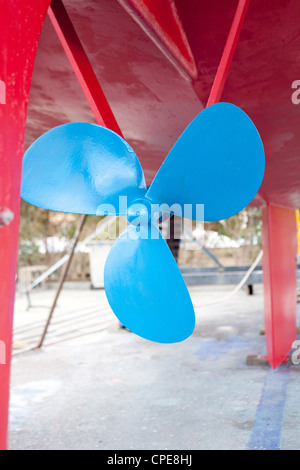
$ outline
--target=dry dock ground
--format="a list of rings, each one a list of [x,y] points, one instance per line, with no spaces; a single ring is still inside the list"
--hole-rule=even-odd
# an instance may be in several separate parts
[[[263,286],[255,286],[255,296],[249,297],[244,290],[224,303],[207,306],[197,310],[197,326],[193,336],[183,343],[172,345],[161,345],[148,342],[118,327],[115,317],[108,308],[103,291],[91,291],[82,286],[76,289],[64,289],[44,348],[40,351],[29,350],[37,343],[54,294],[53,290],[34,292],[32,296],[33,309],[26,313],[26,298],[17,296],[15,322],[15,345],[12,374],[10,449],[56,450],[65,449],[154,450],[231,449],[235,450],[274,449],[300,449],[300,366],[289,367],[285,366],[274,372],[264,366],[246,366],[247,354],[265,354],[265,338],[259,334],[263,324]],[[230,286],[205,286],[191,288],[192,298],[204,303],[220,298],[231,290]]]

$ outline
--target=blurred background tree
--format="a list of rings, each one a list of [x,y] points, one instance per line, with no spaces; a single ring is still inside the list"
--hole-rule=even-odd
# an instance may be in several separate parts
[[[257,246],[260,250],[262,246],[262,227],[261,210],[256,208],[247,208],[238,214],[228,219],[216,222],[209,222],[205,224],[205,229],[215,231],[220,235],[226,236],[242,245],[248,245]]]
[[[41,258],[44,264],[50,264],[52,260],[51,254],[49,250],[49,238],[54,237],[71,241],[75,233],[76,228],[80,215],[69,214],[54,212],[38,208],[31,205],[22,200],[21,205],[20,235],[19,248],[19,261],[24,265],[28,265],[37,264]],[[88,216],[86,224],[82,233],[82,238],[90,234],[96,227],[100,217],[92,216]],[[40,250],[42,244],[45,255],[41,256]]]

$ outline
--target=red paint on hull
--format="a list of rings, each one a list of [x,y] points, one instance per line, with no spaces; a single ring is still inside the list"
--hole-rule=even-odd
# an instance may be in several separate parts
[[[122,133],[119,127],[102,89],[81,43],[67,12],[61,0],[52,0],[51,5],[48,12],[50,19],[73,69],[98,124],[102,126],[107,127],[122,136]]]
[[[177,10],[176,4],[174,0],[117,0],[154,41],[174,64],[180,70],[193,79],[197,78],[197,69],[193,55]]]
[[[245,19],[248,9],[250,0],[239,0],[238,6],[232,24],[225,47],[220,63],[213,85],[208,101],[207,106],[210,106],[216,103],[220,102],[221,98],[229,73],[231,65],[244,23]]]
[[[125,137],[133,147],[142,162],[149,184],[173,144],[192,118],[201,111],[208,98],[220,61],[238,2],[237,0],[213,0],[206,2],[195,0],[175,0],[171,2],[176,10],[181,27],[168,25],[163,13],[171,9],[167,0],[158,3],[165,6],[159,16],[154,9],[151,33],[167,50],[171,42],[176,43],[176,35],[172,37],[170,30],[183,31],[197,70],[196,78],[191,82],[183,78],[168,59],[132,18],[117,0],[64,0],[67,9]],[[222,98],[243,108],[255,122],[262,136],[268,158],[265,178],[256,204],[260,205],[264,201],[287,207],[300,207],[300,161],[299,157],[300,139],[300,105],[292,104],[292,83],[300,77],[300,68],[297,59],[300,53],[300,41],[299,30],[300,4],[298,0],[275,0],[270,10],[269,4],[260,0],[251,0]],[[42,36],[32,88],[28,125],[28,143],[53,126],[74,120],[94,121],[88,106],[84,101],[79,87],[49,22],[47,20]],[[148,11],[150,4],[158,4],[149,0],[146,4]],[[159,22],[160,34],[155,28]],[[128,0],[128,4],[134,5],[133,0]]]

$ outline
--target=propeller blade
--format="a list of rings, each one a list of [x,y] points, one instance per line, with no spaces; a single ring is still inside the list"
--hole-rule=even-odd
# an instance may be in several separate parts
[[[145,194],[146,190],[144,175],[138,159],[134,152],[124,139],[110,130],[93,124],[83,123],[71,123],[53,129],[42,136],[29,148],[24,156],[22,190],[22,197],[25,201],[42,208],[69,213],[103,215],[125,215],[126,210],[119,210],[119,196],[127,196],[129,200]],[[105,211],[98,207],[103,204],[109,204],[114,206]]]
[[[208,108],[195,118],[176,143],[158,172],[147,194],[153,202],[170,205],[178,204],[173,211],[176,215],[197,220],[213,221],[228,218],[239,212],[249,204],[258,192],[263,179],[265,167],[265,157],[263,145],[259,133],[251,120],[240,108],[228,103],[219,103]],[[183,211],[186,204],[194,205],[191,212]],[[204,206],[204,214],[196,209],[196,204]]]
[[[152,230],[152,238],[147,234],[148,226],[141,226],[139,233],[137,227],[130,225],[113,246],[108,258],[105,268],[105,290],[110,306],[122,324],[130,330],[143,338],[160,343],[176,343],[184,340],[192,334],[195,326],[195,317],[193,305],[188,291],[178,267],[167,245],[156,226],[149,226],[149,230]]]

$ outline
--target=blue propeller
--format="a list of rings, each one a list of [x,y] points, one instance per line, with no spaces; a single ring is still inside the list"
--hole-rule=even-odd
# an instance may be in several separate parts
[[[109,255],[105,269],[105,289],[108,300],[115,314],[126,327],[143,338],[162,343],[172,343],[184,340],[192,334],[195,324],[195,314],[188,291],[177,265],[158,229],[158,219],[166,212],[196,220],[214,221],[231,217],[248,205],[255,196],[263,180],[265,165],[264,148],[258,132],[250,118],[240,108],[228,103],[219,103],[208,108],[195,118],[176,143],[158,172],[151,186],[147,191],[143,171],[136,155],[126,141],[112,131],[96,125],[84,123],[67,124],[54,129],[41,136],[25,153],[23,167],[22,196],[29,203],[46,209],[72,213],[103,215],[127,215],[130,225],[115,243]],[[127,199],[128,205],[120,204],[120,196]]]

